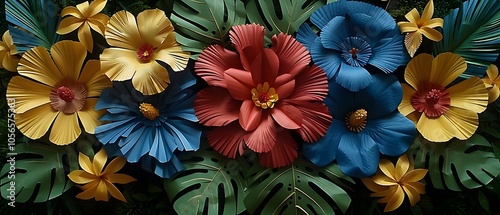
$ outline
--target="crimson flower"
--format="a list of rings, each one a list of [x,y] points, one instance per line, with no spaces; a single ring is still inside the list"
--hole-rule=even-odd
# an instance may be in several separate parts
[[[222,154],[231,158],[242,155],[246,146],[259,154],[261,166],[271,168],[277,168],[290,164],[297,156],[298,143],[292,136],[292,132],[296,132],[307,142],[314,142],[324,135],[331,122],[331,117],[323,101],[328,91],[327,77],[324,71],[315,65],[309,66],[311,59],[306,48],[291,36],[281,33],[272,37],[272,48],[264,48],[264,27],[254,24],[235,26],[230,33],[230,39],[237,52],[226,49],[219,45],[211,45],[202,52],[195,65],[195,72],[207,82],[209,86],[198,93],[195,103],[195,114],[203,125],[212,126],[207,135],[209,144]]]

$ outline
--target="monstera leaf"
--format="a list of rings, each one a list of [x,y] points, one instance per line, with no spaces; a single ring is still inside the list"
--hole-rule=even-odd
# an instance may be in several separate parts
[[[499,54],[500,46],[500,14],[500,1],[496,0],[470,0],[463,3],[462,7],[452,10],[444,19],[444,23],[442,31],[443,35],[443,39],[434,45],[434,55],[445,52],[452,52],[461,56],[467,61],[468,68],[462,77],[468,77],[472,75],[483,77],[488,66],[496,60]]]
[[[42,46],[48,49],[56,42],[59,40],[59,36],[56,32],[58,26],[59,16],[58,18],[59,8],[52,1],[42,0],[5,0],[6,20],[10,23],[9,30],[18,51],[22,53],[36,46]]]
[[[245,164],[242,159],[230,159],[221,155],[213,150],[209,147],[205,147],[205,150],[199,150],[196,152],[187,152],[182,154],[180,158],[185,170],[175,175],[170,179],[165,180],[165,189],[171,201],[175,210],[179,214],[238,214],[245,210],[243,202],[244,198],[244,190],[246,186],[243,174],[245,168]]]
[[[5,164],[1,172],[1,188],[2,197],[6,198],[11,195],[10,191],[14,190],[17,202],[25,202],[31,199],[35,202],[45,202],[59,196],[74,185],[66,176],[71,170],[78,169],[77,153],[72,146],[66,146],[48,145],[36,142],[30,143],[22,143],[15,145],[15,150],[9,154],[7,160],[14,158],[14,160]]]
[[[229,31],[232,26],[245,24],[246,20],[244,4],[241,0],[178,0],[174,2],[171,18],[177,33],[176,38],[179,43],[183,46],[183,50],[192,52],[192,58],[196,59],[198,55],[203,49],[212,44],[219,44],[226,46],[230,44],[229,37]]]
[[[265,169],[259,166],[255,166],[249,171],[248,193],[245,199],[245,205],[248,211],[252,214],[335,214],[334,210],[338,207],[344,214],[352,201],[344,188],[348,188],[345,182],[354,182],[350,178],[344,175],[336,164],[332,164],[321,168],[316,166],[304,158],[299,158],[289,166],[277,169]]]
[[[471,189],[480,187],[487,184],[500,174],[500,160],[496,158],[491,145],[484,137],[476,134],[466,141],[454,140],[448,143],[435,143],[422,140],[417,140],[417,144],[421,145],[416,155],[415,162],[415,166],[421,168],[428,167],[430,178],[434,188],[443,189],[447,188],[456,191],[460,191],[464,188]]]
[[[265,26],[268,39],[273,35],[283,32],[291,35],[296,32],[302,23],[308,19],[315,10],[324,5],[324,1],[316,0],[284,0],[286,1],[278,0],[250,0],[246,7],[247,12],[250,22],[259,24]]]

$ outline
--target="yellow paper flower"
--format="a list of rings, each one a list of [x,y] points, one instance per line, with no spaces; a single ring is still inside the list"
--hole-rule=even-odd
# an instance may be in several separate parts
[[[189,52],[184,52],[181,47],[176,41],[173,27],[163,11],[156,9],[146,10],[138,14],[137,19],[130,13],[126,11],[120,11],[113,15],[109,21],[106,29],[105,36],[107,43],[113,47],[104,50],[100,57],[101,61],[101,67],[112,81],[123,81],[132,79],[133,87],[145,95],[156,94],[162,92],[170,81],[166,68],[159,64],[157,60],[166,63],[175,71],[182,71],[186,66],[190,56]]]
[[[363,178],[362,181],[368,189],[374,192],[370,197],[384,197],[376,201],[380,203],[387,203],[384,209],[384,212],[389,212],[398,208],[403,202],[406,194],[412,206],[414,206],[420,199],[420,194],[425,194],[425,185],[419,181],[424,178],[428,170],[422,169],[414,169],[413,164],[410,163],[406,155],[402,155],[398,160],[395,167],[388,159],[381,159],[379,163],[379,169],[375,175],[369,178]]]
[[[93,134],[95,129],[99,124],[98,118],[103,115],[105,111],[95,111],[94,107],[102,90],[111,86],[111,82],[100,69],[99,60],[89,60],[82,69],[87,53],[85,47],[78,42],[68,41],[61,41],[51,47],[50,54],[44,47],[36,47],[24,53],[19,63],[18,70],[19,76],[12,77],[8,85],[7,98],[15,100],[14,107],[16,127],[26,136],[32,139],[37,139],[43,136],[50,129],[49,141],[58,145],[65,145],[74,142],[81,133],[80,123],[82,124],[86,132]]]
[[[82,186],[78,186],[84,191],[75,196],[77,198],[85,200],[95,198],[96,201],[108,201],[109,197],[108,193],[113,197],[126,203],[126,200],[114,183],[120,184],[124,184],[136,181],[136,179],[128,175],[117,173],[125,164],[127,160],[123,157],[117,157],[108,164],[104,170],[103,169],[108,157],[106,151],[102,148],[94,157],[92,162],[89,157],[79,152],[79,164],[83,170],[75,170],[68,174],[69,179],[75,183],[80,184],[86,184]]]
[[[467,69],[467,64],[463,58],[453,53],[443,53],[434,58],[429,54],[420,54],[410,61],[405,70],[404,78],[408,84],[402,84],[403,90],[403,98],[398,108],[401,113],[416,123],[417,130],[421,133],[423,137],[430,141],[437,142],[444,142],[456,137],[461,140],[467,139],[474,134],[478,126],[478,113],[483,112],[488,104],[488,93],[481,79],[477,77],[472,77],[448,87],[453,81]]]
[[[433,0],[430,0],[426,6],[421,17],[419,13],[416,8],[415,8],[405,15],[406,18],[409,22],[402,21],[397,23],[402,33],[406,33],[405,40],[405,45],[410,56],[413,57],[422,42],[422,34],[431,40],[436,41],[440,41],[443,37],[441,33],[433,28],[439,27],[443,27],[443,19],[439,18],[432,18],[434,11],[434,7]]]
[[[61,17],[65,17],[60,23],[58,28],[57,33],[62,35],[67,34],[74,31],[74,30],[78,29],[78,38],[81,43],[85,46],[88,51],[92,53],[93,49],[93,40],[91,32],[91,28],[95,31],[104,36],[106,25],[109,19],[107,15],[100,13],[106,5],[107,0],[95,0],[90,3],[86,1],[77,5],[76,7],[70,6],[64,8],[61,13]]]
[[[17,68],[20,58],[18,55],[18,52],[16,47],[13,43],[13,41],[9,31],[8,30],[3,34],[2,39],[2,41],[0,41],[0,68],[4,68],[9,71],[13,72],[17,72]]]
[[[486,72],[487,76],[482,79],[486,88],[488,89],[489,99],[488,103],[491,103],[498,99],[500,95],[500,91],[499,87],[500,83],[500,78],[498,69],[496,65],[491,64],[488,68]]]

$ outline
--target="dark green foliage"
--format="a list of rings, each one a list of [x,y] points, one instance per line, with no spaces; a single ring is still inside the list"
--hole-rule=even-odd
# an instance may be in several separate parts
[[[429,0],[391,0],[398,3],[390,3],[390,8],[388,8],[389,13],[394,17],[402,17],[407,13],[415,7],[421,14],[426,5]],[[450,9],[458,8],[464,0],[434,0],[435,10],[434,17],[444,17],[448,13]],[[374,0],[370,1],[373,2]]]

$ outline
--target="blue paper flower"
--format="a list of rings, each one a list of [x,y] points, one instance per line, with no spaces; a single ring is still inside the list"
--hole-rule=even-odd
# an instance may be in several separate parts
[[[198,124],[198,120],[194,114],[194,106],[195,92],[193,87],[197,81],[189,70],[177,73],[171,72],[170,77],[171,82],[164,92],[150,96],[145,96],[135,90],[130,82],[115,82],[112,88],[103,91],[96,105],[96,109],[106,109],[107,113],[100,119],[104,124],[96,128],[95,133],[98,140],[103,143],[110,155],[122,155],[126,157],[128,162],[141,162],[144,169],[153,172],[161,177],[166,178],[183,169],[182,165],[174,153],[178,151],[194,151],[198,149],[200,144],[201,131]]]
[[[311,22],[321,30],[318,37],[307,24],[303,24],[299,30],[296,38],[299,42],[303,43],[310,52],[314,62],[326,72],[329,79],[333,79],[342,86],[352,91],[358,91],[366,87],[372,82],[373,78],[367,69],[368,64],[386,73],[391,73],[400,65],[404,64],[408,59],[404,56],[403,38],[393,18],[383,9],[363,2],[349,1],[342,0],[324,6],[320,8],[311,15]]]
[[[329,94],[325,101],[333,117],[333,121],[324,137],[314,144],[304,144],[304,155],[318,166],[323,166],[336,159],[339,166],[346,175],[362,178],[370,176],[376,172],[379,161],[379,155],[399,156],[407,150],[413,141],[416,133],[414,123],[398,112],[397,108],[402,99],[402,87],[395,76],[383,74],[372,75],[373,82],[364,89],[358,92],[352,92],[333,82],[329,86]]]

